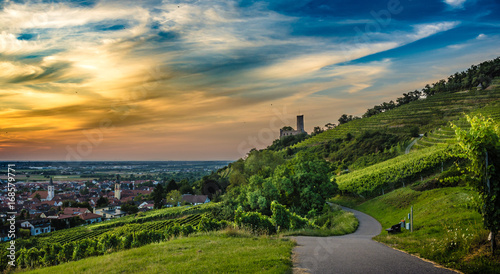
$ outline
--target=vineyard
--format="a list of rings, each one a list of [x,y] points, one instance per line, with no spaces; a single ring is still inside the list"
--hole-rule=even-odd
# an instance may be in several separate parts
[[[119,219],[86,226],[82,226],[53,232],[16,241],[16,246],[19,251],[18,264],[24,267],[56,264],[63,262],[104,254],[156,242],[168,240],[173,237],[181,235],[188,235],[198,230],[203,231],[208,231],[220,228],[224,223],[213,219],[215,212],[220,208],[220,204],[214,203],[210,203],[196,206],[169,208],[131,215]]]
[[[500,100],[500,80],[496,79],[493,85],[488,90],[440,94],[432,96],[426,99],[422,99],[367,118],[357,119],[341,125],[305,140],[293,147],[303,147],[325,142],[337,138],[344,138],[349,133],[354,135],[364,131],[388,128],[398,128],[408,126],[418,126],[421,133],[427,132],[433,129],[443,127],[447,127],[450,121],[455,122],[462,117],[466,113],[474,112],[476,109],[484,107],[492,102]],[[500,113],[496,112],[493,107],[488,107],[484,109],[490,111],[497,117],[500,117]]]
[[[412,149],[420,149],[429,147],[437,145],[438,146],[445,146],[456,142],[454,129],[452,129],[450,125],[446,125],[435,130],[430,131],[413,146]],[[500,103],[495,103],[485,107],[475,110],[469,113],[470,116],[479,115],[479,114],[492,119],[500,123]],[[470,126],[464,116],[460,117],[462,118],[452,122],[461,128],[468,129]]]
[[[99,226],[89,230],[89,226],[56,231],[52,233],[42,234],[36,237],[41,241],[46,242],[63,244],[71,242],[74,242],[85,239],[95,239],[107,232],[122,234],[121,231],[134,232],[138,232],[143,230],[152,231],[156,231],[163,230],[172,225],[178,224],[181,225],[188,225],[197,226],[203,216],[207,216],[206,212],[205,214],[192,214],[188,216],[180,218],[146,222],[142,223],[131,223],[125,224],[116,222],[112,225],[116,228],[102,228],[108,226]],[[117,224],[122,224],[121,226],[117,226]]]
[[[218,203],[210,203],[201,205],[189,207],[181,207],[167,208],[128,216],[91,225],[56,231],[51,233],[43,234],[34,237],[42,242],[58,243],[62,244],[87,239],[94,239],[107,232],[114,231],[121,229],[132,231],[149,230],[147,231],[162,230],[173,224],[197,226],[203,215],[208,217],[207,213],[219,207]]]
[[[396,187],[403,186],[405,182],[410,182],[415,179],[442,166],[444,162],[448,162],[451,158],[449,149],[437,146],[433,146],[393,158],[387,161],[359,170],[343,175],[334,177],[341,191],[366,196],[375,196],[381,194],[385,190],[393,189]]]

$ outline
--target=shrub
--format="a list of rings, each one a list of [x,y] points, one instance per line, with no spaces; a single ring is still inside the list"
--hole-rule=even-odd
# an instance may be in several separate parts
[[[210,231],[218,230],[221,228],[221,224],[215,220],[214,219],[203,216],[203,217],[200,221],[197,227],[198,230],[201,231],[207,232]]]
[[[309,222],[308,219],[302,217],[294,213],[291,213],[290,216],[290,227],[292,230],[301,229],[305,228],[309,226]]]
[[[235,212],[235,220],[236,224],[240,227],[247,227],[251,229],[253,233],[262,233],[271,234],[276,232],[276,228],[270,218],[257,212],[242,212],[242,209],[238,208],[237,212]]]
[[[188,236],[190,234],[194,233],[196,231],[194,227],[191,225],[183,225],[181,228],[181,234],[184,236]]]
[[[169,226],[166,230],[166,234],[170,236],[171,237],[176,237],[180,235],[182,227],[181,229],[181,227],[177,222],[176,224]]]
[[[272,219],[278,228],[279,231],[284,230],[288,230],[290,227],[290,213],[288,209],[284,206],[280,204],[276,201],[271,202]]]

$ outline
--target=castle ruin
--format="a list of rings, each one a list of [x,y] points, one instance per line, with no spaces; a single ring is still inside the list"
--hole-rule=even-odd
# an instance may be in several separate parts
[[[295,130],[286,130],[280,129],[280,138],[287,137],[285,136],[297,135],[302,133],[306,133],[304,129],[304,116],[302,115],[298,115],[297,118],[297,129]]]

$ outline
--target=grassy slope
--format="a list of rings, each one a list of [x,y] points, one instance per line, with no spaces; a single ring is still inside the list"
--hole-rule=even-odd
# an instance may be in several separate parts
[[[31,272],[36,273],[212,273],[216,272],[239,273],[279,273],[290,272],[291,266],[291,252],[295,243],[285,238],[262,237],[253,237],[247,234],[230,231],[216,233],[202,234],[151,245],[97,257],[93,257],[52,267],[39,269]]]
[[[415,225],[413,234],[405,230],[401,234],[389,235],[384,231],[374,239],[389,245],[437,262],[448,267],[458,269],[466,273],[500,273],[500,256],[492,257],[489,253],[487,238],[488,232],[483,228],[481,216],[473,209],[469,207],[469,198],[475,195],[473,191],[464,187],[454,187],[429,190],[420,192],[406,188],[402,188],[360,204],[360,200],[354,200],[343,197],[338,197],[332,200],[338,203],[351,206],[372,216],[379,220],[384,228],[387,228],[403,219],[410,211],[410,206],[414,205],[414,221]]]

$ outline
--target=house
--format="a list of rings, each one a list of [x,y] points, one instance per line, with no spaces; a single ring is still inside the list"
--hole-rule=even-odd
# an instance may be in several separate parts
[[[197,205],[206,203],[210,202],[210,198],[209,200],[208,195],[199,195],[186,194],[182,195],[182,201],[188,203],[188,204]]]
[[[150,202],[146,202],[146,201],[142,203],[137,207],[140,209],[146,208],[147,209],[153,209],[154,207],[154,203]]]
[[[68,207],[63,209],[63,214],[68,215],[79,215],[85,213],[91,213],[91,211],[86,208],[78,208]]]
[[[21,222],[21,228],[29,229],[32,236],[38,235],[44,233],[48,233],[52,231],[53,231],[50,221],[46,219],[38,219],[36,220],[28,220]]]
[[[49,191],[36,191],[30,195],[28,199],[29,200],[33,200],[38,194],[40,198],[40,201],[46,201],[49,193],[47,192]]]
[[[126,215],[126,212],[124,212],[114,206],[107,206],[109,207],[99,208],[94,208],[94,213],[97,214],[102,215],[102,217],[106,219],[110,219],[122,217]]]
[[[87,223],[85,224],[90,224],[98,222],[101,222],[103,216],[89,212],[81,214],[78,216]]]

